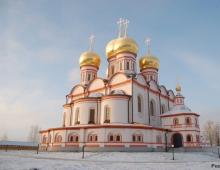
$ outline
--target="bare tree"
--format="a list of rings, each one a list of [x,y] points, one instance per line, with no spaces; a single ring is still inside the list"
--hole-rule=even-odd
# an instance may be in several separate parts
[[[213,121],[208,121],[205,123],[204,130],[204,136],[206,140],[208,140],[210,145],[213,146],[214,141],[215,139],[214,140],[215,134],[214,135],[215,127],[215,126]]]
[[[216,123],[215,126],[215,142],[216,146],[220,146],[220,123]]]
[[[28,137],[28,141],[33,142],[35,144],[37,144],[39,141],[39,129],[38,125],[33,125],[35,126],[31,126],[29,132]]]
[[[4,134],[1,139],[3,141],[7,141],[8,139],[7,133],[4,133]]]

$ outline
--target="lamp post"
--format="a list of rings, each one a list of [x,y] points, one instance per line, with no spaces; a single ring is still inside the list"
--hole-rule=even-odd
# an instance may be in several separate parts
[[[174,145],[171,145],[173,154],[173,161],[174,159]]]
[[[84,156],[85,144],[82,146],[83,156],[82,154],[82,159],[84,159]]]
[[[217,146],[218,152],[218,156],[220,160],[220,146]]]

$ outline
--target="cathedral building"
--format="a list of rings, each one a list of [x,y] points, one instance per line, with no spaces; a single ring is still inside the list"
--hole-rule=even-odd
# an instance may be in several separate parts
[[[184,103],[184,97],[181,93],[181,88],[179,84],[176,87],[176,92],[167,89],[164,85],[160,85],[158,77],[159,67],[159,59],[150,52],[150,39],[147,39],[148,48],[148,52],[141,57],[139,61],[139,68],[137,64],[138,45],[133,38],[127,36],[127,32],[128,20],[119,19],[119,33],[118,38],[111,40],[106,47],[106,54],[108,63],[106,77],[104,78],[98,77],[98,73],[101,57],[93,50],[94,36],[90,37],[90,49],[81,54],[79,60],[81,81],[74,86],[66,97],[66,102],[63,106],[62,121],[61,126],[40,131],[40,146],[41,150],[56,151],[76,151],[81,150],[84,145],[87,150],[98,151],[144,151],[163,150],[172,145],[175,147],[194,148],[200,147],[200,139],[199,114],[191,111]]]

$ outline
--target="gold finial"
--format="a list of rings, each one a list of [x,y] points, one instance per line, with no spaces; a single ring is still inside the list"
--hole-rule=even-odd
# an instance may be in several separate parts
[[[176,92],[181,92],[181,87],[178,83],[176,86]]]
[[[92,33],[89,38],[89,51],[93,51],[94,41],[95,37]]]
[[[151,47],[151,37],[150,39],[149,37],[145,39],[145,43],[147,47],[147,54],[149,55],[151,52],[150,45]]]

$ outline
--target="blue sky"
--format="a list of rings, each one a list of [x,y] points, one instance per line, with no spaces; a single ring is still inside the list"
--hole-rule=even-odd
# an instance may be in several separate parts
[[[168,89],[174,89],[178,78],[183,90],[183,94],[186,98],[186,103],[192,110],[201,114],[201,123],[209,119],[220,121],[220,105],[219,101],[220,91],[220,53],[219,49],[220,41],[220,0],[184,0],[140,0],[136,1],[118,0],[107,1],[99,0],[65,0],[61,1],[51,0],[22,0],[0,0],[0,118],[0,137],[6,132],[10,140],[26,140],[29,126],[37,124],[42,128],[61,126],[62,105],[65,101],[65,96],[79,80],[79,68],[78,61],[80,54],[88,49],[88,38],[90,34],[96,35],[94,49],[101,57],[101,65],[98,76],[105,76],[106,65],[105,46],[109,41],[117,36],[117,21],[121,16],[130,20],[128,35],[136,40],[139,45],[139,51],[137,61],[147,51],[144,42],[146,37],[152,37],[152,53],[160,59],[159,79],[161,84],[165,85]]]

